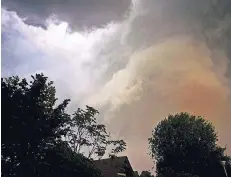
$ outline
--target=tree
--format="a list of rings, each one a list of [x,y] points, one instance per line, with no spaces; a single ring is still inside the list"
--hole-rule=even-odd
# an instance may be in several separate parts
[[[224,155],[225,149],[220,147],[216,145],[217,139],[217,134],[214,129],[213,125],[201,117],[194,116],[187,113],[182,113],[174,115],[170,115],[159,123],[153,131],[152,136],[149,140],[149,142],[151,153],[151,157],[156,159],[156,171],[158,177],[186,176],[215,177],[219,176],[220,177],[224,176],[224,170],[222,169],[221,162],[223,160],[229,163],[230,158]]]
[[[47,77],[42,74],[36,74],[29,83],[26,79],[20,79],[17,77],[1,78],[2,104],[2,147],[1,151],[2,169],[2,176],[32,177],[45,176],[95,176],[99,175],[98,171],[93,168],[92,162],[78,154],[72,152],[65,142],[62,141],[62,137],[66,135],[69,130],[68,125],[70,121],[70,116],[65,111],[65,110],[70,100],[65,100],[59,104],[57,104],[57,99],[55,96],[56,91],[53,82],[49,82]],[[82,169],[87,169],[87,171]]]
[[[228,162],[226,162],[225,166],[227,173],[228,177],[230,177],[231,175],[231,165],[230,161]]]
[[[142,171],[140,175],[140,177],[153,177],[155,176],[150,173],[152,172],[147,171]]]
[[[78,109],[77,110],[73,115],[70,122],[70,127],[69,127],[71,131],[69,131],[66,137],[69,141],[70,145],[74,152],[79,153],[88,151],[86,155],[89,158],[96,157],[101,158],[110,147],[112,148],[110,153],[116,154],[125,150],[126,146],[126,143],[122,140],[111,140],[110,135],[106,130],[106,129],[105,125],[101,124],[96,123],[96,117],[95,117],[99,112],[95,109],[91,107],[87,106],[86,110]]]

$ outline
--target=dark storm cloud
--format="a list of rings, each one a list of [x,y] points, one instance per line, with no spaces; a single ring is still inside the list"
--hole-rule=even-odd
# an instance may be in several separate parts
[[[157,40],[165,38],[169,36],[178,35],[183,33],[193,35],[191,34],[198,35],[208,38],[211,38],[210,31],[219,28],[220,22],[231,15],[231,1],[229,0],[169,0],[143,0],[141,3],[141,8],[144,12],[144,14],[136,18],[135,19],[132,24],[132,31],[129,39],[131,43],[135,44],[146,43],[152,43]],[[220,31],[220,33],[225,32],[221,35],[227,39],[227,34],[230,38],[230,27],[224,31]],[[137,37],[131,36],[135,33]],[[215,40],[215,36],[210,40]]]
[[[143,41],[150,41],[150,39],[159,39],[165,36],[180,34],[185,33],[190,34],[201,35],[206,35],[207,30],[215,29],[218,28],[220,22],[226,18],[226,17],[231,15],[231,0],[218,0],[220,1],[212,0],[175,0],[153,0],[155,1],[147,0],[143,0],[141,4],[142,4],[142,8],[145,12],[145,15],[139,17],[134,20],[133,25],[134,33],[139,34]],[[145,28],[136,28],[139,26],[145,26]],[[146,32],[146,38],[143,36]]]
[[[28,24],[44,26],[46,20],[49,16],[53,14],[57,16],[59,20],[65,21],[69,22],[71,26],[75,28],[90,27],[96,26],[96,27],[104,25],[110,21],[114,21],[121,20],[124,16],[128,10],[130,5],[130,0],[64,0],[28,0],[30,1],[24,0],[3,0],[2,5],[9,10],[15,11],[22,17],[27,17],[27,22]]]
[[[210,48],[218,48],[225,51],[228,57],[231,59],[231,1],[229,0],[159,0],[142,0],[140,4],[143,14],[137,17],[132,21],[131,28],[132,29],[129,34],[127,40],[129,44],[137,48],[146,46],[147,47],[164,40],[170,37],[178,35],[185,35],[205,41]]]

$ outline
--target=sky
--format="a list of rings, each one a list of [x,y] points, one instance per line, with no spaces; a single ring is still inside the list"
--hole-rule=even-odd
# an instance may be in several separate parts
[[[141,171],[151,169],[154,165],[148,154],[148,139],[151,135],[152,130],[158,122],[170,114],[174,114],[178,112],[187,112],[197,115],[203,116],[214,124],[219,136],[219,144],[228,146],[227,153],[231,154],[230,130],[231,126],[231,63],[231,0],[225,0],[116,0],[68,0],[64,2],[59,0],[35,0],[31,1],[3,0],[1,9],[2,21],[2,77],[17,75],[28,78],[35,73],[43,73],[55,82],[58,99],[72,98],[68,111],[73,111],[79,107],[84,108],[85,105],[93,106],[100,111],[98,121],[105,124],[114,137],[124,139],[127,143],[127,149],[123,154],[128,156],[134,169]]]

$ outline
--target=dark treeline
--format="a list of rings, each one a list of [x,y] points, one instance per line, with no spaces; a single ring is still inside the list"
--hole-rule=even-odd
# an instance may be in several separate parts
[[[92,157],[97,158],[104,156],[106,149],[110,148],[111,152],[114,154],[125,150],[126,144],[123,140],[111,140],[105,126],[96,122],[96,116],[98,111],[91,107],[87,106],[86,110],[78,109],[73,115],[69,115],[66,111],[66,109],[70,100],[64,100],[59,104],[57,104],[56,91],[53,82],[48,81],[48,78],[41,74],[34,75],[29,83],[26,79],[20,79],[19,77],[1,78],[2,104],[2,149],[1,153],[2,169],[2,176],[29,177],[69,177],[73,176],[84,177],[96,177],[101,176],[100,171],[93,166]],[[89,149],[88,155],[82,156],[82,149],[87,146]]]

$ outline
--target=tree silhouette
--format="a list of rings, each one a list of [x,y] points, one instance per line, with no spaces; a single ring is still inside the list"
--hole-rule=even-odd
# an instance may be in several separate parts
[[[149,140],[151,155],[156,161],[156,168],[157,176],[160,177],[184,176],[191,177],[197,176],[202,177],[221,177],[225,176],[224,171],[221,165],[221,161],[226,161],[227,165],[230,164],[230,157],[224,155],[225,149],[220,147],[216,145],[217,139],[217,135],[212,124],[207,121],[201,117],[194,116],[187,113],[182,113],[174,115],[170,115],[165,119],[159,123],[153,131],[152,136]]]
[[[70,145],[74,152],[79,153],[84,151],[88,151],[86,155],[88,158],[95,157],[101,158],[105,153],[107,149],[108,151],[111,147],[111,153],[116,154],[125,150],[126,146],[126,143],[122,140],[111,140],[110,134],[106,131],[106,126],[102,124],[98,124],[95,117],[99,112],[95,109],[91,107],[87,106],[85,111],[79,108],[73,115],[70,122],[70,130],[66,136],[69,141]]]
[[[93,166],[91,161],[79,154],[73,153],[72,151],[66,142],[62,141],[62,137],[66,135],[69,130],[68,125],[70,122],[70,116],[65,111],[66,107],[68,104],[69,100],[65,100],[58,104],[55,95],[56,91],[53,82],[49,82],[47,77],[42,74],[36,74],[29,83],[26,79],[20,79],[17,77],[1,78],[2,104],[2,157],[2,176],[33,177],[49,177],[80,176],[84,177],[91,176],[99,176],[100,174]]]

